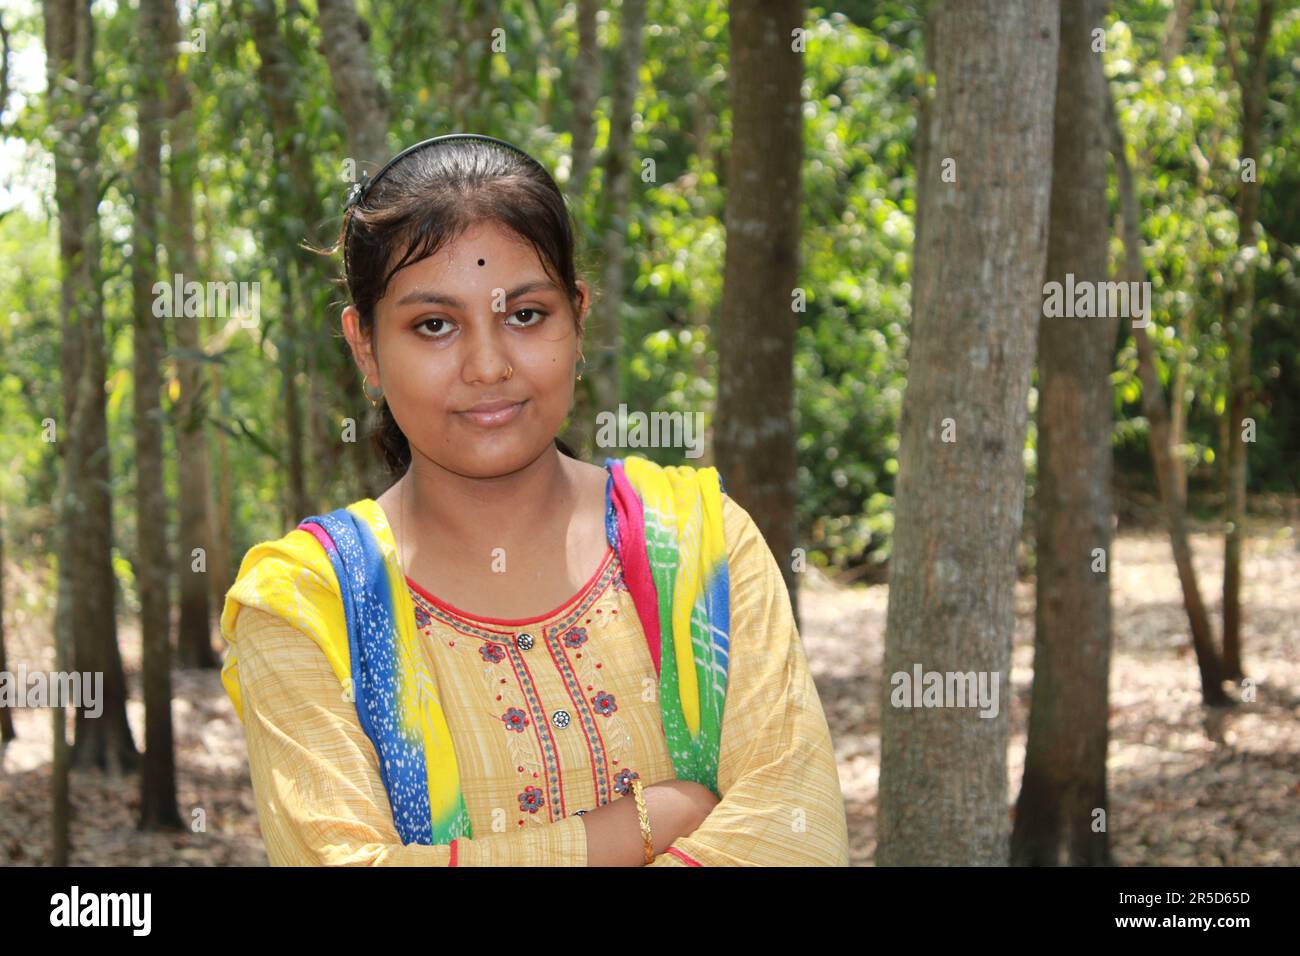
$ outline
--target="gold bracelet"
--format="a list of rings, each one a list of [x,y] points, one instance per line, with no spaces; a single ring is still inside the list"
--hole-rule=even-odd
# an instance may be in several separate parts
[[[644,798],[642,781],[635,777],[630,781],[636,803],[640,828],[644,845],[645,863],[650,865],[654,860],[653,840],[648,816],[648,812]]]

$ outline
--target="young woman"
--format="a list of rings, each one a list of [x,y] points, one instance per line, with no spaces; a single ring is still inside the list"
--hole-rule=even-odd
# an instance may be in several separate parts
[[[378,443],[397,481],[383,494],[305,521],[288,534],[249,550],[221,615],[228,648],[222,678],[245,727],[259,821],[272,865],[846,865],[848,833],[831,740],[775,559],[747,512],[726,495],[715,468],[661,467],[635,455],[597,467],[562,453],[556,436],[571,406],[590,289],[575,275],[574,230],[564,198],[544,167],[516,147],[491,137],[454,133],[407,148],[353,194],[340,241],[350,302],[343,314],[343,332],[384,420]]]

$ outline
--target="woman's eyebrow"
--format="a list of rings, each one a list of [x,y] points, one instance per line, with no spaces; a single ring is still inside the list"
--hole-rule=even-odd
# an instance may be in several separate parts
[[[400,306],[413,303],[432,304],[439,304],[454,308],[464,308],[464,303],[456,297],[444,294],[432,289],[413,289],[401,297],[396,304]],[[552,291],[556,288],[553,282],[539,279],[526,282],[509,291],[506,297],[508,301],[531,292],[540,291]]]

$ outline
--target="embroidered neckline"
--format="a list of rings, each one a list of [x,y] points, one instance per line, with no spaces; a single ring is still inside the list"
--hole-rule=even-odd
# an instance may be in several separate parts
[[[596,585],[611,562],[616,557],[617,527],[613,497],[613,479],[607,463],[605,467],[607,475],[605,499],[605,524],[607,544],[605,555],[597,568],[582,587],[573,595],[556,608],[537,616],[518,619],[506,619],[474,614],[458,608],[430,593],[403,572],[403,576],[409,589],[435,607],[466,622],[511,627],[541,623],[560,615],[574,606]]]
[[[582,600],[600,580],[616,554],[614,548],[607,543],[606,553],[597,569],[581,587],[577,592],[557,607],[543,614],[527,618],[515,619],[495,618],[464,611],[433,595],[408,576],[405,579],[408,587],[428,603],[453,616],[469,622],[509,627],[535,624],[547,621],[562,614]]]

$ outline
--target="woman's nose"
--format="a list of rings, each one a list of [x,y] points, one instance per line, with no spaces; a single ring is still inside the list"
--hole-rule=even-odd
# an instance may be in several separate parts
[[[506,333],[502,325],[505,314],[489,312],[480,320],[480,324],[467,335],[462,373],[464,381],[491,384],[508,379],[512,374],[511,356],[505,338]]]

